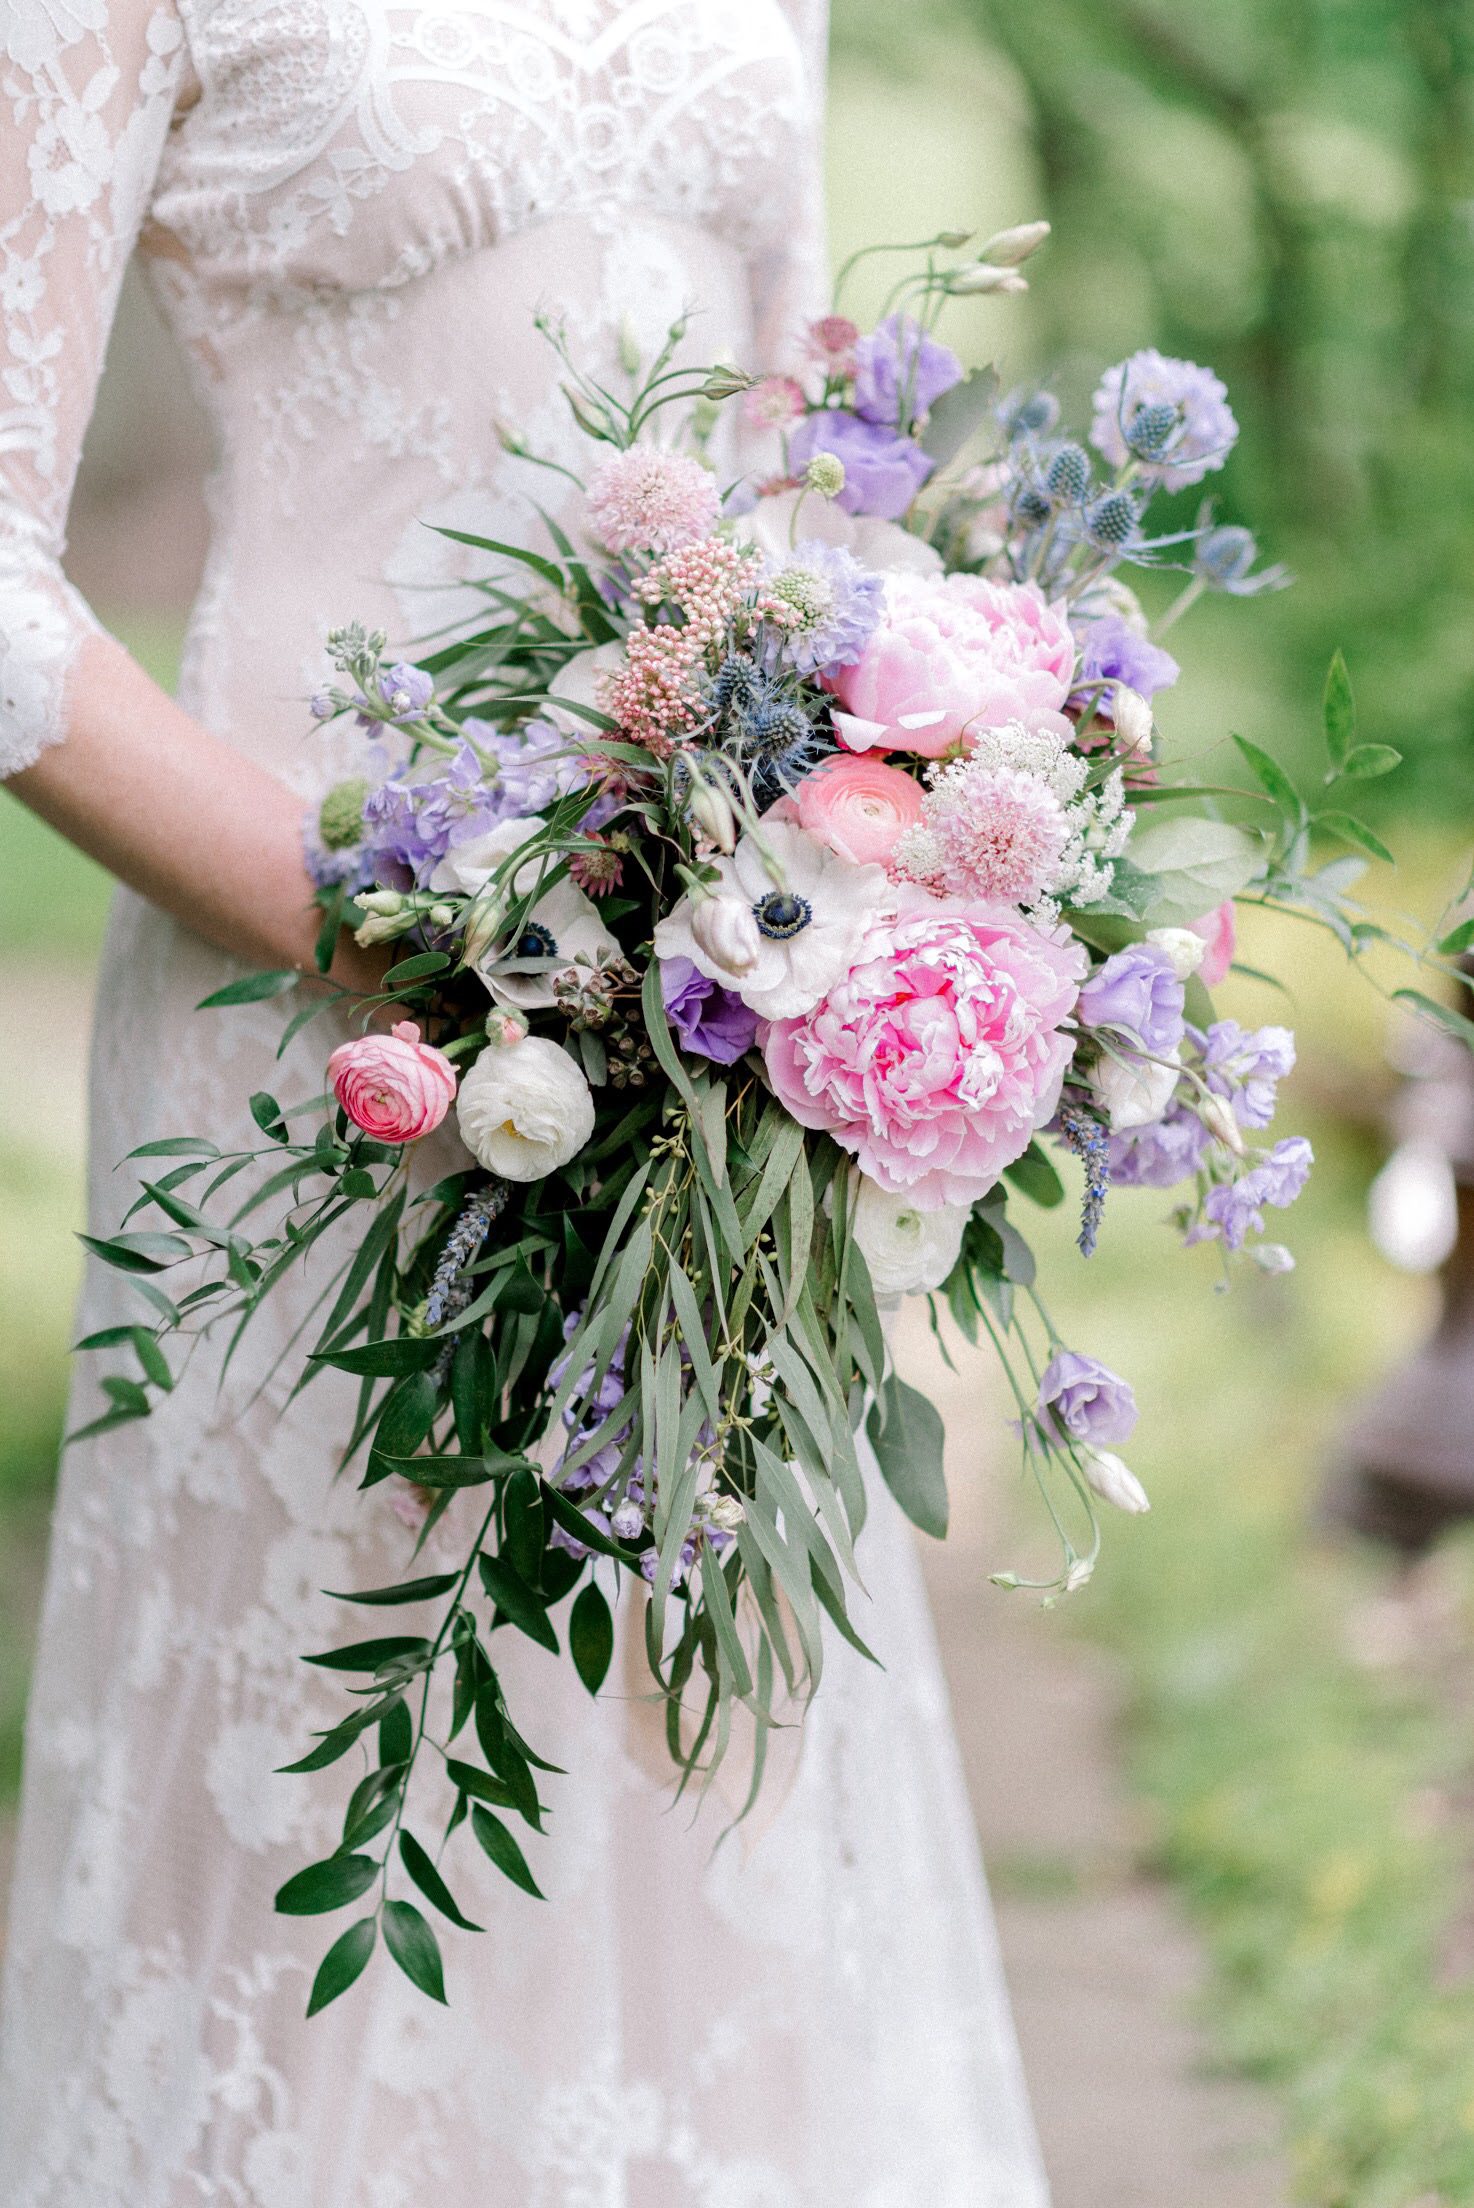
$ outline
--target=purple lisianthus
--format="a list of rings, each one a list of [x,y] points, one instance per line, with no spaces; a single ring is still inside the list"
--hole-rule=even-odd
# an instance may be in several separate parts
[[[935,468],[933,462],[910,437],[843,410],[825,409],[808,415],[789,440],[790,467],[800,477],[816,453],[827,452],[841,460],[846,480],[835,502],[846,513],[899,521]]]
[[[1167,1058],[1181,1043],[1184,1031],[1184,988],[1165,953],[1152,945],[1133,945],[1107,959],[1080,992],[1076,1014],[1084,1025],[1123,1033],[1153,1058]]]
[[[737,996],[701,973],[689,958],[675,957],[660,962],[661,991],[670,1022],[684,1051],[727,1066],[736,1063],[756,1041],[758,1018]]]
[[[796,546],[790,558],[766,581],[766,591],[794,610],[798,620],[778,637],[770,659],[788,663],[805,675],[854,664],[881,620],[885,602],[884,577],[865,569],[849,550],[810,539]]]
[[[1202,1073],[1210,1090],[1227,1100],[1239,1124],[1247,1128],[1265,1128],[1275,1114],[1277,1083],[1293,1069],[1296,1054],[1293,1034],[1287,1028],[1270,1025],[1248,1032],[1232,1019],[1215,1022],[1203,1036],[1192,1037],[1202,1051]]]
[[[962,380],[964,370],[956,353],[927,334],[912,316],[894,313],[883,320],[872,333],[860,338],[854,346],[855,403],[858,414],[869,422],[893,427],[925,416],[943,393]]]
[[[1171,654],[1135,632],[1120,615],[1108,615],[1082,626],[1078,633],[1081,658],[1076,680],[1078,700],[1102,683],[1122,683],[1147,698],[1175,684],[1180,674],[1179,664]],[[1109,696],[1102,703],[1109,712]]]
[[[1175,1186],[1195,1173],[1208,1148],[1211,1137],[1193,1112],[1175,1104],[1160,1121],[1110,1135],[1109,1147],[1110,1178],[1115,1185],[1166,1188]]]
[[[1041,1377],[1035,1414],[1041,1426],[1056,1439],[1073,1441],[1088,1447],[1112,1446],[1126,1441],[1136,1426],[1138,1411],[1131,1386],[1094,1358],[1066,1350],[1056,1351]]]
[[[1173,491],[1197,482],[1211,470],[1222,467],[1237,438],[1238,428],[1222,381],[1209,370],[1190,362],[1163,356],[1151,347],[1106,371],[1094,395],[1091,442],[1116,467],[1135,461],[1143,478]]]

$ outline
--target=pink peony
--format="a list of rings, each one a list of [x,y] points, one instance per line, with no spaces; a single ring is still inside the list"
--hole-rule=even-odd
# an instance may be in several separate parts
[[[720,495],[715,476],[696,459],[652,445],[635,445],[604,460],[595,470],[588,486],[588,513],[595,538],[610,552],[638,551],[665,554],[710,536],[720,515]]]
[[[982,903],[935,899],[915,886],[901,885],[897,916],[880,919],[868,932],[853,966],[808,1015],[771,1024],[763,1041],[768,1077],[779,1100],[802,1125],[827,1131],[877,1183],[927,1211],[980,1199],[1055,1111],[1074,1038],[1063,1030],[1087,967],[1086,953],[1064,932],[1051,936]]]
[[[1229,898],[1212,911],[1189,923],[1192,931],[1204,939],[1208,947],[1197,971],[1197,978],[1209,989],[1216,987],[1227,978],[1234,958],[1236,946],[1236,920],[1234,902]]]
[[[1061,713],[1070,689],[1076,650],[1068,625],[1033,585],[997,583],[963,573],[933,579],[903,574],[886,577],[886,615],[853,665],[836,669],[827,682],[844,710],[835,720],[850,749],[890,748],[936,757],[967,740],[968,731],[1015,722],[1067,731]]]
[[[348,1119],[373,1139],[396,1144],[418,1139],[435,1129],[445,1117],[456,1092],[456,1074],[450,1060],[439,1050],[422,1042],[417,1024],[400,1021],[389,1036],[369,1034],[338,1046],[327,1063],[327,1078]]]
[[[860,864],[871,862],[888,863],[900,835],[920,818],[923,792],[913,777],[876,759],[848,755],[825,761],[800,782],[791,801],[799,824],[841,856]]]

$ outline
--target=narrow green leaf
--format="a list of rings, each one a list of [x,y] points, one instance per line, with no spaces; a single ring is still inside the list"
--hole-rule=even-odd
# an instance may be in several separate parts
[[[422,1845],[407,1829],[401,1828],[399,1842],[401,1858],[410,1877],[433,1906],[460,1928],[472,1932],[481,1932],[484,1928],[462,1914],[440,1872]]]
[[[191,1245],[180,1237],[161,1233],[143,1233],[122,1235],[107,1239],[97,1238],[81,1232],[77,1237],[94,1255],[113,1268],[130,1273],[151,1273],[163,1270],[194,1255]]]
[[[1391,745],[1371,743],[1354,747],[1346,756],[1342,770],[1346,775],[1361,779],[1379,778],[1395,770],[1402,762],[1403,755]]]
[[[1305,807],[1289,777],[1268,752],[1244,737],[1234,734],[1232,740],[1267,794],[1287,820],[1296,824],[1303,818]]]
[[[1390,864],[1395,864],[1393,853],[1372,831],[1352,815],[1337,810],[1317,814],[1312,822],[1315,827],[1323,829],[1374,857]]]
[[[1392,992],[1395,1000],[1407,1003],[1450,1033],[1469,1048],[1474,1050],[1474,1021],[1419,991],[1405,987]]]
[[[1032,1141],[1024,1154],[1005,1169],[1005,1178],[1025,1196],[1042,1208],[1054,1208],[1064,1200],[1065,1187],[1052,1162],[1036,1141]]]
[[[371,1916],[354,1923],[328,1950],[316,1974],[306,2014],[309,2019],[347,1990],[362,1973],[371,1957],[376,1942],[376,1919]]]
[[[614,1622],[609,1605],[601,1589],[591,1579],[580,1590],[573,1603],[569,1620],[569,1645],[574,1664],[583,1683],[591,1695],[597,1695],[609,1669],[614,1647]]]
[[[346,1905],[363,1894],[378,1875],[379,1865],[368,1855],[350,1854],[331,1857],[296,1874],[282,1885],[275,1896],[275,1909],[282,1914],[303,1915],[325,1913]]]
[[[513,1790],[500,1779],[456,1758],[446,1757],[446,1768],[449,1776],[461,1792],[499,1808],[518,1808],[517,1797]]]
[[[170,1137],[143,1144],[128,1154],[128,1162],[141,1158],[160,1157],[188,1157],[214,1161],[222,1155],[218,1147],[204,1138],[189,1136]]]
[[[378,1377],[397,1377],[426,1370],[438,1359],[441,1344],[434,1339],[404,1335],[348,1348],[313,1353],[313,1360],[356,1375]]]
[[[1436,947],[1440,954],[1447,956],[1461,956],[1474,946],[1474,917],[1461,923],[1440,939]]]
[[[364,1592],[324,1590],[331,1598],[361,1605],[389,1606],[429,1600],[449,1591],[456,1585],[460,1577],[459,1572],[450,1571]]]
[[[425,951],[402,960],[390,968],[383,978],[381,986],[384,991],[391,992],[412,982],[444,972],[451,966],[451,960],[445,952]]]
[[[510,1880],[535,1898],[544,1898],[534,1878],[518,1843],[511,1831],[491,1811],[478,1804],[473,1805],[471,1816],[473,1830],[484,1851],[499,1870]]]
[[[283,994],[297,985],[301,977],[295,969],[260,972],[248,975],[217,990],[198,1003],[196,1009],[222,1008],[264,1001]]]
[[[559,1651],[557,1635],[538,1596],[521,1578],[507,1559],[483,1553],[478,1558],[478,1568],[485,1590],[500,1612],[522,1632],[555,1654]]]
[[[1337,773],[1344,768],[1354,738],[1356,719],[1353,693],[1343,653],[1338,648],[1330,662],[1323,697],[1323,723],[1328,755]]]
[[[385,1944],[398,1965],[417,1988],[441,2004],[446,2003],[442,1962],[436,1937],[422,1914],[412,1903],[396,1900],[385,1903],[383,1918]]]
[[[316,1667],[333,1670],[373,1672],[385,1664],[404,1658],[427,1656],[432,1644],[422,1636],[401,1636],[380,1637],[316,1655],[305,1657],[304,1661]]]

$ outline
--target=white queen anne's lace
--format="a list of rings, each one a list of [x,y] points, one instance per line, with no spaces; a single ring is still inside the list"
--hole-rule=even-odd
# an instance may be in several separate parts
[[[221,1391],[218,1350],[198,1354],[154,1417],[73,1449],[63,1470],[37,1674],[0,2036],[0,2162],[5,2208],[638,2208],[1039,2207],[1043,2197],[915,1559],[883,1495],[864,1543],[881,1673],[837,1646],[796,1772],[791,1734],[769,1750],[778,1775],[759,1823],[712,1856],[726,1803],[696,1830],[668,1808],[662,1728],[641,1692],[638,1616],[624,1618],[613,1692],[595,1709],[566,1663],[498,1634],[510,1703],[567,1778],[549,1779],[554,1839],[529,1842],[552,1902],[531,1902],[455,1842],[445,1869],[485,1936],[448,1934],[449,2013],[424,2002],[381,1956],[359,1988],[308,2026],[302,2009],[325,1939],[348,1923],[274,1916],[275,1888],[338,1841],[342,1767],[314,1779],[272,1775],[341,1709],[338,1690],[296,1654],[363,1637],[362,1620],[321,1592],[401,1577],[412,1538],[389,1506],[333,1477],[354,1394],[328,1377],[289,1402],[290,1348],[331,1274],[327,1255],[269,1303]],[[210,571],[191,627],[183,699],[211,727],[308,791],[337,777],[331,739],[305,733],[327,628],[352,616],[410,639],[456,614],[463,557],[424,522],[530,543],[556,478],[504,453],[498,422],[553,459],[588,469],[532,311],[563,313],[592,372],[619,375],[622,343],[653,349],[682,308],[700,306],[686,355],[779,365],[814,297],[823,0],[180,0],[7,0],[0,27],[0,773],[65,736],[67,676],[92,621],[60,575],[65,508],[124,261],[136,234],[214,421],[219,449]],[[312,1026],[278,1063],[276,1009],[191,1010],[238,968],[125,894],[108,943],[95,1062],[93,1226],[111,1232],[121,1203],[115,1160],[169,1130],[249,1141],[248,1095],[315,1095],[334,1036]],[[125,1282],[99,1270],[87,1283],[83,1331],[137,1316]],[[83,1382],[73,1423],[99,1407]]]

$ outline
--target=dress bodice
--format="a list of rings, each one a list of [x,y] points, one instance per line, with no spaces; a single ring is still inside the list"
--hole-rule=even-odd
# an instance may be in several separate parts
[[[818,187],[824,0],[251,0],[17,0],[4,19],[9,65],[0,74],[0,252],[0,774],[65,734],[65,676],[92,622],[59,569],[65,511],[124,262],[137,237],[159,302],[183,344],[217,437],[211,560],[188,642],[182,697],[211,727],[308,785],[335,768],[329,744],[304,753],[302,702],[320,680],[325,629],[358,617],[409,643],[467,610],[461,582],[477,561],[435,527],[537,543],[537,503],[568,510],[568,483],[515,453],[517,444],[577,473],[589,455],[559,392],[560,366],[533,315],[562,320],[584,366],[617,379],[656,350],[676,316],[694,308],[685,356],[774,366],[792,353],[821,263]]]

